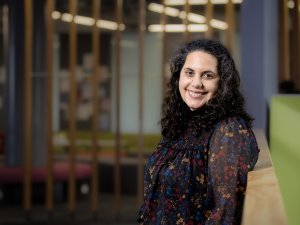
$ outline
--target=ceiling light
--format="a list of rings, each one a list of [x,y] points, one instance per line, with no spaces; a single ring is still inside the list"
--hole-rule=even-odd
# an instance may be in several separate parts
[[[295,5],[294,1],[293,0],[289,0],[287,3],[288,8],[293,9]]]
[[[163,5],[155,3],[150,3],[148,6],[148,10],[151,11],[158,13],[163,13],[163,12],[167,15],[174,17],[178,17],[180,13],[180,11],[178,9],[170,7],[164,7]]]
[[[227,4],[228,2],[228,0],[211,0],[211,3],[214,4]]]
[[[204,23],[206,22],[206,18],[203,16],[198,14],[192,13],[188,13],[188,20],[192,22],[199,23]],[[186,18],[186,13],[185,11],[181,11],[179,15],[179,18],[184,19]]]
[[[206,18],[203,16],[198,14],[192,13],[188,13],[188,20],[192,22],[199,23],[204,23],[206,22]]]
[[[158,24],[153,24],[148,26],[148,30],[151,32],[164,32],[162,31],[171,32],[184,32],[186,30],[186,26],[182,24],[168,24],[164,25]]]
[[[185,11],[181,11],[175,8],[169,7],[164,7],[163,5],[155,3],[150,3],[148,6],[148,10],[158,13],[163,13],[163,12],[167,15],[174,17],[178,17],[182,19],[185,19],[186,17],[186,13]],[[206,18],[204,16],[194,13],[188,13],[188,19],[190,22],[199,23],[204,23],[206,22]]]
[[[228,29],[228,25],[227,23],[220,20],[213,19],[210,21],[210,25],[215,28],[222,30],[224,30]]]
[[[184,32],[186,30],[186,26],[183,24],[166,24],[165,27],[165,31],[168,32]]]
[[[165,4],[168,5],[184,5],[186,4],[186,0],[165,0]],[[208,0],[188,0],[188,3],[191,5],[203,5],[207,4]],[[229,1],[227,0],[211,0],[211,3],[214,4],[225,4]],[[243,0],[233,0],[231,1],[235,4],[241,4]]]
[[[184,32],[187,30],[190,32],[204,32],[208,30],[208,26],[205,24],[190,24],[187,26],[183,24],[166,24],[165,26],[160,24],[153,24],[148,26],[148,31],[153,32],[164,32],[162,31],[169,32]]]
[[[165,14],[170,16],[177,17],[179,16],[180,12],[178,9],[169,7],[166,7],[165,10]]]
[[[209,29],[208,28],[207,24],[189,24],[188,27],[188,31],[191,32],[205,32]]]
[[[116,22],[105,20],[98,20],[97,22],[97,26],[100,28],[112,30],[117,30],[119,26],[119,30],[123,30],[125,29],[125,25],[124,24],[120,24],[118,27],[118,24]]]
[[[179,15],[179,18],[184,19],[186,18],[186,12],[185,11],[181,11]]]
[[[111,30],[116,30],[119,28],[120,31],[125,30],[125,25],[123,24],[119,24],[119,26],[116,22],[105,20],[97,20],[96,25],[100,28]],[[77,24],[88,26],[93,26],[95,23],[95,19],[91,17],[88,17],[77,15],[74,18],[74,22]],[[57,11],[53,11],[52,14],[52,18],[56,20],[59,19],[60,19],[65,22],[72,22],[73,20],[73,15],[69,13],[65,13],[61,14],[61,13]]]
[[[151,32],[163,32],[164,30],[164,26],[160,24],[153,24],[148,26],[148,30]]]
[[[97,21],[97,25],[100,29],[101,28],[113,30],[117,30],[118,28],[118,24],[115,22],[104,20],[99,20]]]
[[[148,6],[148,10],[159,13],[163,13],[164,11],[164,6],[160,4],[154,3],[150,3]]]
[[[168,5],[185,5],[186,1],[187,0],[165,0],[165,4]],[[196,0],[196,4],[201,5],[202,5],[207,3],[207,0],[198,0],[198,1]],[[195,4],[195,1],[191,0],[189,0],[189,3],[190,5]]]
[[[53,11],[52,14],[52,19],[56,20],[60,19],[61,15],[61,13],[57,11]]]
[[[63,13],[61,17],[61,20],[65,22],[72,22],[73,18],[72,14],[67,13]]]
[[[82,16],[76,15],[74,19],[74,22],[81,25],[91,26],[94,25],[95,21],[95,19],[94,18]]]

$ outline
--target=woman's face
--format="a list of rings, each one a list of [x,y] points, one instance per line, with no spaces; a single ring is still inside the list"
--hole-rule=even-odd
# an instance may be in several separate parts
[[[179,84],[179,89],[181,96],[183,100],[191,110],[195,110],[200,108],[206,104],[213,97],[216,92],[220,78],[218,74],[217,67],[217,59],[213,55],[206,53],[202,51],[197,51],[187,54],[186,60],[180,73]]]

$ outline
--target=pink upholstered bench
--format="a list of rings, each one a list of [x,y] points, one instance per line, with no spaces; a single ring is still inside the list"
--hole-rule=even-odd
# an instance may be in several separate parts
[[[22,183],[23,181],[23,168],[21,167],[8,167],[0,166],[0,184],[13,184]],[[68,180],[69,172],[69,163],[66,161],[58,161],[60,162],[55,162],[53,165],[53,173],[54,181],[64,181]],[[78,162],[76,162],[75,167],[76,180],[86,179],[87,178],[91,177],[92,170],[90,165],[86,163]],[[47,175],[47,171],[46,167],[33,167],[32,170],[32,182],[34,183],[38,183],[45,182]]]

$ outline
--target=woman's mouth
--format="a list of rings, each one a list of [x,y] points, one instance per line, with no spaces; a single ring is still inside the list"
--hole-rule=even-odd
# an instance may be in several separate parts
[[[188,92],[192,97],[196,98],[204,95],[208,93],[206,92],[195,92],[188,90]]]

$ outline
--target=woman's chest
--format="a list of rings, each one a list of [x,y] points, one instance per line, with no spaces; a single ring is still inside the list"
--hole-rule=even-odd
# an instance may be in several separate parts
[[[204,137],[199,137],[191,135],[189,136],[184,136],[179,138],[174,142],[168,145],[162,145],[150,158],[148,162],[146,170],[149,171],[149,178],[151,183],[155,183],[161,187],[165,187],[188,188],[196,185],[198,186],[204,185],[206,182],[207,173],[208,147],[208,138]]]

